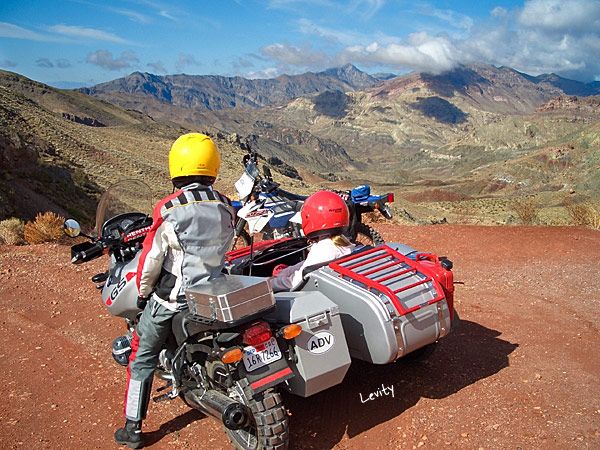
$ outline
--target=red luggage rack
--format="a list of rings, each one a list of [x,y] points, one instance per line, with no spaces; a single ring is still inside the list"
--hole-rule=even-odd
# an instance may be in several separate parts
[[[400,315],[409,314],[423,307],[440,301],[445,298],[442,289],[434,279],[420,271],[417,262],[399,253],[385,244],[368,250],[357,253],[335,261],[329,264],[330,268],[338,273],[344,278],[356,281],[362,284],[370,291],[382,293],[388,297]],[[431,293],[432,298],[423,303],[409,307],[404,306],[398,294],[411,290],[415,290],[410,295]]]

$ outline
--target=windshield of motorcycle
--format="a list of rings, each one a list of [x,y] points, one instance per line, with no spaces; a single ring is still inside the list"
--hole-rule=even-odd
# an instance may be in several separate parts
[[[251,194],[254,187],[254,184],[259,175],[257,165],[252,161],[246,162],[245,170],[239,180],[235,183],[235,187],[238,193],[240,200],[242,200]]]
[[[97,236],[100,236],[101,230],[104,223],[108,220],[120,214],[136,212],[151,215],[153,206],[151,189],[147,184],[141,181],[132,179],[127,179],[118,182],[110,186],[102,196],[99,202],[96,213],[96,223],[95,230]]]

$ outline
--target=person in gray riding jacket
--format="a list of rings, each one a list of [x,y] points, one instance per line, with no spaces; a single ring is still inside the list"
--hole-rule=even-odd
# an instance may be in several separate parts
[[[153,374],[158,362],[159,353],[171,331],[171,322],[175,315],[187,307],[184,291],[220,275],[223,267],[225,256],[231,245],[234,234],[234,212],[229,199],[212,188],[220,167],[220,157],[217,147],[208,136],[196,132],[180,136],[173,144],[169,156],[169,171],[176,191],[159,202],[154,209],[152,227],[145,238],[138,265],[137,280],[139,294],[138,305],[143,311],[133,337],[131,354],[127,371],[127,385],[125,397],[125,425],[114,433],[117,444],[127,445],[131,448],[143,447],[141,424],[146,415],[152,384]]]

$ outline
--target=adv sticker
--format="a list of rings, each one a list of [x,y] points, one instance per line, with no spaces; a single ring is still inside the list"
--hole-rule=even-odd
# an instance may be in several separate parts
[[[311,353],[316,354],[321,354],[326,352],[331,349],[334,343],[334,337],[330,332],[321,331],[312,336],[308,341],[307,348]]]

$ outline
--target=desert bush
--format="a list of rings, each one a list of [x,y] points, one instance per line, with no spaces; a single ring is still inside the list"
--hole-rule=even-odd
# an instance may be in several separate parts
[[[38,213],[34,221],[26,223],[24,227],[24,236],[26,241],[30,244],[36,244],[46,242],[51,242],[59,240],[63,235],[63,228],[64,218],[52,212],[47,212],[43,213]]]
[[[25,243],[24,236],[24,222],[21,220],[15,217],[0,221],[0,243],[3,243],[11,245],[20,245]]]
[[[522,224],[526,225],[530,225],[534,223],[538,216],[539,210],[539,206],[536,201],[532,198],[522,198],[514,200],[511,204],[511,209],[515,212],[517,216],[520,220]]]
[[[600,208],[589,203],[577,203],[565,202],[564,206],[570,217],[573,224],[589,227],[595,229],[600,229]]]

